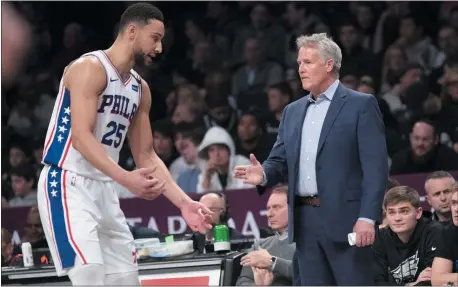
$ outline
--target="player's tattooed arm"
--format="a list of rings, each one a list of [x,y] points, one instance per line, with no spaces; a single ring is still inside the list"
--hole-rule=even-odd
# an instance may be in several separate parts
[[[115,180],[124,176],[128,173],[123,169],[114,161],[110,157],[100,142],[93,135],[94,124],[96,119],[97,111],[98,98],[100,94],[105,88],[107,84],[107,79],[105,71],[103,67],[97,59],[93,57],[82,57],[71,64],[66,70],[64,78],[64,87],[70,91],[71,104],[70,107],[72,146],[93,166]]]
[[[156,153],[153,146],[153,139],[150,121],[151,93],[148,85],[142,78],[142,96],[138,111],[131,124],[128,134],[129,143],[137,168],[153,168],[152,176],[161,182],[165,182],[165,190],[164,195],[176,206],[180,208],[184,205],[192,201],[190,197],[176,184],[166,166]]]

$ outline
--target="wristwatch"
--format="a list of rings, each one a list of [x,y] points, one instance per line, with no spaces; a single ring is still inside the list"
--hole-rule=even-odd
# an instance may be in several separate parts
[[[272,271],[275,265],[277,258],[278,257],[272,256],[271,257],[271,263],[269,267],[270,270]]]

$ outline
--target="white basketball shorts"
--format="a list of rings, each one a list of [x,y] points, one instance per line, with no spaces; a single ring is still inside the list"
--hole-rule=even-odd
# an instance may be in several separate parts
[[[111,274],[138,271],[135,248],[132,235],[120,206],[118,197],[115,191],[113,182],[107,182],[99,181],[80,176],[73,172],[67,171],[54,166],[45,166],[41,173],[38,185],[38,205],[43,228],[58,276],[66,275],[69,269],[73,267],[77,255],[81,264],[102,264],[105,268],[105,274]]]

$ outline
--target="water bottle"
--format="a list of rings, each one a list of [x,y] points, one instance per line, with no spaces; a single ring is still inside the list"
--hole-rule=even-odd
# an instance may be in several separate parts
[[[21,246],[23,258],[23,261],[24,267],[33,267],[34,265],[32,249],[30,242],[23,242]]]
[[[223,252],[230,251],[230,245],[229,230],[228,226],[224,225],[216,225],[214,228],[214,251],[217,252]]]

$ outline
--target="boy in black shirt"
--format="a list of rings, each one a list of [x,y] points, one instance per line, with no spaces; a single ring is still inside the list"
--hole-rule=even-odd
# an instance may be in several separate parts
[[[458,184],[455,184],[452,194],[451,205],[452,223],[445,228],[443,234],[443,242],[438,246],[438,250],[435,257],[432,269],[432,284],[436,286],[439,285],[458,285],[458,213]]]
[[[435,255],[436,249],[440,243],[438,239],[441,235],[442,226],[437,222],[422,218],[422,209],[420,206],[420,198],[417,191],[407,186],[399,186],[391,189],[385,194],[383,205],[386,215],[388,226],[380,229],[376,232],[376,237],[372,247],[375,254],[374,267],[374,283],[377,285],[406,285],[410,286],[419,285],[431,285],[431,266]]]

